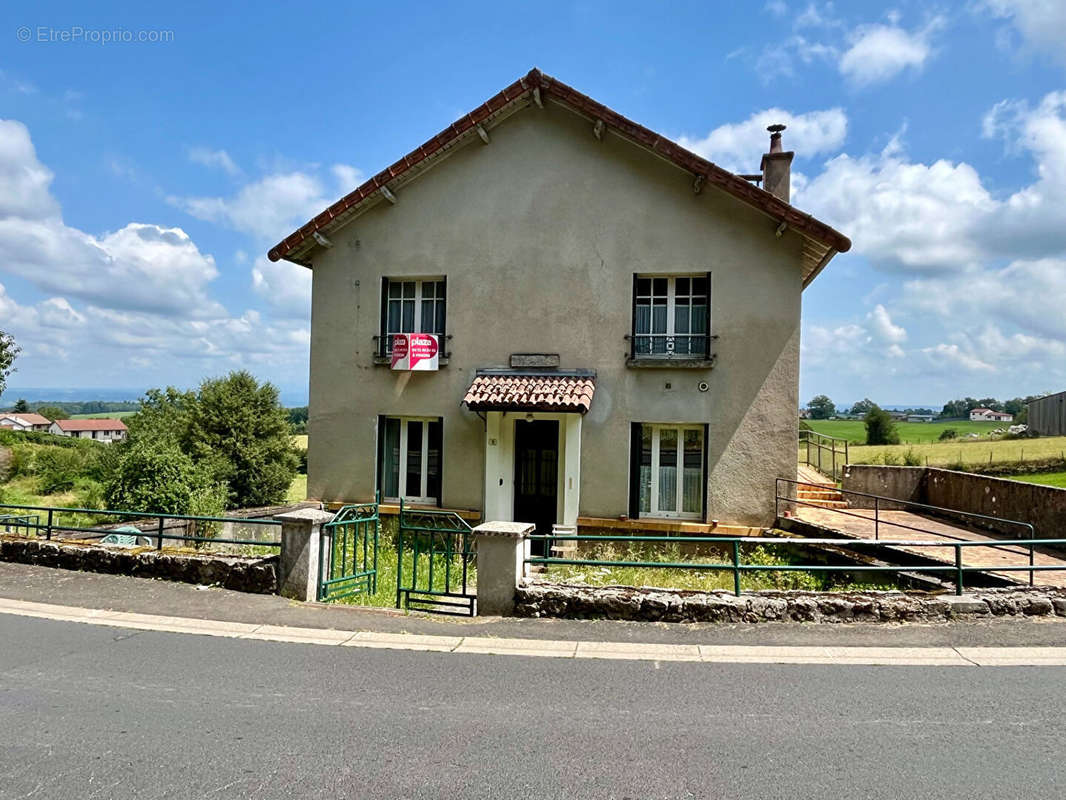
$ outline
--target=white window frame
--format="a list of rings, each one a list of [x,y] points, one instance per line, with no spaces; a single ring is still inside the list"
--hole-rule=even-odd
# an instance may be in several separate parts
[[[402,490],[406,488],[406,482],[408,459],[408,422],[423,422],[423,432],[420,457],[421,469],[420,496],[408,495],[401,491],[400,496],[383,498],[385,502],[399,503],[401,499],[406,502],[422,505],[434,505],[438,503],[438,498],[428,496],[428,479],[429,423],[442,423],[441,417],[426,417],[386,415],[385,420],[398,420],[400,424],[398,473],[397,487]],[[383,429],[378,435],[385,436]]]
[[[709,328],[711,292],[709,273],[648,274],[636,273],[636,280],[649,279],[650,283],[649,295],[635,295],[633,306],[633,329],[635,337],[647,336],[688,337],[701,335],[705,337],[705,353],[686,353],[676,354],[670,341],[666,341],[666,350],[662,352],[634,352],[634,357],[643,359],[694,358],[706,357],[709,350],[710,334]],[[676,282],[678,278],[691,280],[703,278],[707,280],[706,292],[703,296],[706,300],[707,308],[708,330],[703,334],[695,334],[690,331],[679,334],[675,331],[676,319]],[[638,298],[645,297],[653,301],[657,296],[654,292],[654,283],[656,279],[667,279],[666,331],[657,333],[650,329],[654,327],[654,312],[649,315],[649,332],[639,333],[635,331],[636,322],[635,317]],[[689,298],[695,297],[690,284]],[[650,339],[653,348],[655,340]],[[690,330],[692,316],[690,311]],[[652,301],[651,310],[655,307]]]
[[[406,277],[394,278],[385,277],[385,292],[382,327],[385,338],[384,353],[391,353],[392,335],[406,333],[430,333],[440,336],[444,336],[444,331],[422,331],[422,320],[423,288],[424,284],[444,284],[444,298],[435,296],[428,300],[434,303],[434,328],[436,317],[436,303],[443,300],[445,304],[445,311],[444,326],[447,327],[447,292],[446,277],[442,275],[433,277],[411,278]],[[403,330],[403,301],[413,299],[403,297],[403,284],[415,284],[413,330],[407,331]],[[400,300],[399,329],[395,330],[390,329],[389,322],[389,305],[394,300]],[[393,285],[400,287],[400,298],[392,298],[390,292]]]
[[[705,426],[701,424],[667,423],[641,423],[641,429],[651,429],[651,468],[649,492],[649,511],[644,511],[638,508],[638,512],[641,518],[682,519],[701,520],[703,516],[703,498],[705,494],[705,453],[706,443]],[[675,430],[678,437],[676,471],[677,469],[675,511],[659,511],[659,474],[660,438],[662,430]],[[701,497],[700,509],[694,512],[682,512],[684,492],[684,434],[688,431],[697,431],[701,442],[700,475]],[[636,445],[643,447],[641,442]]]

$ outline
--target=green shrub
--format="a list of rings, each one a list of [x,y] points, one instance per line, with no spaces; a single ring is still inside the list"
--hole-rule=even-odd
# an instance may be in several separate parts
[[[899,444],[900,439],[895,424],[887,412],[875,405],[865,415],[864,422],[866,429],[866,445],[886,445]]]
[[[944,441],[953,440],[958,438],[958,433],[956,429],[952,428],[945,428],[941,433],[939,437],[939,441]]]
[[[906,452],[903,455],[903,465],[913,467],[922,465],[922,459],[920,455],[915,452],[913,448],[908,448]]]
[[[104,493],[107,506],[112,509],[177,514],[190,514],[194,505],[202,508],[204,494],[212,483],[176,445],[163,442],[142,441],[125,448],[114,472],[105,484]]]
[[[901,457],[897,453],[886,451],[883,455],[882,459],[884,464],[887,466],[899,466],[903,463]]]

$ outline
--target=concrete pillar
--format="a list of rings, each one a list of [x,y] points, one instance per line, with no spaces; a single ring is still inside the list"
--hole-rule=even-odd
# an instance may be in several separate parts
[[[536,529],[532,523],[494,521],[484,523],[473,529],[476,539],[477,567],[477,615],[511,616],[514,612],[516,590],[523,577],[526,537]]]
[[[278,591],[282,596],[303,601],[316,601],[320,566],[320,554],[324,539],[325,553],[331,545],[329,530],[322,527],[335,516],[330,512],[309,508],[304,508],[274,516],[275,521],[281,521],[281,549],[278,564]]]

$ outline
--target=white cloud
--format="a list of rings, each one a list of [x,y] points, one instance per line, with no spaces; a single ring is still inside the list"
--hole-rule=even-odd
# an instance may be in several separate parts
[[[1063,33],[1066,29],[1066,4],[1059,0],[985,0],[981,7],[997,18],[1009,19],[1017,33],[1022,37],[1027,48],[1047,54],[1060,61],[1066,61],[1066,49],[1063,45]]]
[[[906,340],[907,336],[906,330],[901,326],[894,324],[889,313],[882,304],[878,304],[867,316],[872,331],[880,340],[896,345]]]
[[[330,169],[337,183],[338,189],[344,196],[351,192],[364,182],[364,177],[362,171],[352,166],[344,164],[336,164]]]
[[[856,249],[880,266],[896,266],[912,269],[952,269],[971,263],[979,257],[981,251],[975,235],[983,220],[996,209],[996,202],[982,184],[979,174],[970,166],[941,160],[928,165],[908,161],[896,139],[877,155],[856,157],[843,154],[829,161],[824,171],[795,189],[794,203],[837,227],[851,237]]]
[[[1054,256],[1066,250],[1066,227],[1062,223],[1062,208],[1066,206],[1066,132],[1066,92],[1052,92],[1034,108],[1012,101],[998,104],[983,118],[982,129],[985,134],[1006,137],[1018,151],[1027,153],[1035,163],[1037,180],[1005,197],[996,197],[985,187],[976,169],[968,164],[941,160],[928,164],[910,161],[897,137],[880,154],[857,157],[842,155],[830,160],[822,173],[795,186],[795,203],[850,235],[857,251],[869,257],[880,268],[909,270],[965,270],[998,258],[1040,258]]]
[[[971,353],[965,351],[956,344],[941,343],[931,347],[923,348],[921,352],[934,367],[947,370],[959,368],[971,372],[995,372],[995,367],[991,364],[986,362]]]
[[[245,185],[233,197],[209,197],[169,198],[171,202],[198,219],[217,223],[271,242],[278,241],[328,206],[335,198],[328,196],[322,183],[316,176],[304,172],[297,171],[281,174],[272,174]]]
[[[778,123],[786,124],[786,149],[795,150],[800,157],[810,157],[837,151],[846,138],[848,120],[843,110],[838,108],[795,114],[776,107],[755,113],[742,123],[720,125],[702,138],[680,136],[677,140],[682,146],[732,171],[747,172],[757,171],[761,156],[767,150],[769,143],[768,125]]]
[[[50,190],[53,173],[38,161],[28,130],[20,122],[0,121],[0,260],[6,273],[28,280],[46,295],[40,302],[19,302],[0,284],[0,321],[24,349],[18,361],[20,382],[33,385],[79,384],[121,386],[195,382],[206,375],[241,367],[289,375],[305,370],[309,337],[306,313],[281,320],[266,318],[251,309],[234,316],[208,294],[219,272],[212,255],[203,253],[182,229],[134,221],[112,232],[96,236],[67,225]]]
[[[310,312],[311,292],[311,270],[285,261],[271,262],[265,257],[258,257],[251,271],[253,290],[267,301],[281,314],[299,318],[306,318]]]
[[[895,25],[876,24],[859,26],[848,37],[850,45],[839,58],[839,70],[852,84],[861,87],[887,81],[909,68],[919,72],[933,53],[932,38],[936,31],[943,26],[943,18],[936,17],[921,29],[909,31]]]
[[[8,273],[19,275],[44,290],[128,309],[180,311],[193,316],[218,313],[220,307],[208,298],[205,287],[219,275],[212,256],[201,253],[183,230],[144,223],[130,223],[120,230],[97,237],[64,224],[59,205],[49,191],[53,173],[39,162],[27,128],[17,121],[0,121],[0,261]]]
[[[188,149],[188,157],[190,162],[213,168],[221,169],[231,176],[238,176],[242,171],[225,149],[213,150],[203,147],[193,147]]]

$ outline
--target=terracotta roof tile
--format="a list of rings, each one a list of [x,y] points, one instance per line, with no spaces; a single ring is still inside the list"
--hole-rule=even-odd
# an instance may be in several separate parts
[[[473,410],[530,410],[586,413],[590,408],[595,388],[595,378],[591,376],[547,375],[482,375],[476,376],[464,397],[463,402]]]
[[[127,430],[127,426],[120,420],[116,419],[68,419],[66,420],[56,420],[55,423],[62,431],[85,431],[118,430],[123,431]]]

